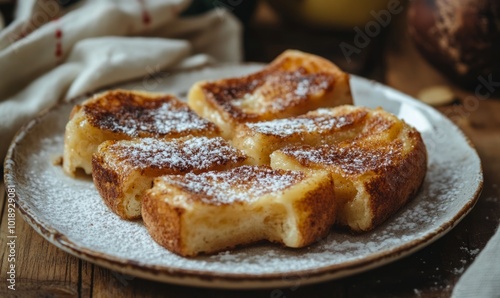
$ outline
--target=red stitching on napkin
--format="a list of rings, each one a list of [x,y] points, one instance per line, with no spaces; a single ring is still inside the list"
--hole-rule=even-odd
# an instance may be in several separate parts
[[[145,26],[149,25],[151,22],[151,16],[145,4],[145,1],[143,0],[137,0],[139,3],[141,7],[142,13],[142,21]]]
[[[55,36],[56,40],[55,57],[58,59],[60,59],[63,55],[62,39],[63,35],[62,28],[61,30],[60,26],[57,26],[54,36]],[[54,22],[59,25],[58,19],[55,19]]]

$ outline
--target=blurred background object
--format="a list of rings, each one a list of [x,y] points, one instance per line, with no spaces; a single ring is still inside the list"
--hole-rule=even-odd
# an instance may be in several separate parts
[[[491,76],[493,81],[500,81],[500,0],[413,0],[410,5],[408,13],[408,21],[409,35],[420,52],[430,63],[449,78],[463,87],[471,89],[476,87],[478,79],[481,75],[487,80]]]
[[[209,10],[216,8],[222,8],[227,10],[231,12],[244,24],[248,24],[254,12],[257,5],[257,0],[194,0],[188,8],[188,9],[183,12],[183,15],[193,15],[203,13]]]
[[[346,5],[347,1],[314,1],[304,0],[280,1],[268,0],[260,1],[255,13],[245,31],[245,59],[250,61],[269,62],[280,53],[287,49],[296,49],[322,56],[332,61],[347,72],[365,76],[375,77],[380,80],[383,76],[379,71],[379,67],[387,33],[392,22],[397,16],[388,12],[388,2],[394,2],[399,5],[399,12],[403,11],[403,1],[393,0],[361,1]],[[381,14],[387,14],[387,21],[381,23],[375,18]],[[358,9],[361,3],[369,3],[362,8],[364,17],[358,17],[362,12]],[[375,31],[367,34],[366,27],[368,22],[372,22],[370,29]],[[293,13],[306,13],[308,18],[301,18]],[[349,16],[352,14],[359,15],[354,17]],[[316,12],[322,15],[316,17]],[[346,21],[342,23],[342,17]],[[358,43],[362,38],[362,44]],[[321,19],[320,23],[316,22]]]
[[[0,0],[0,19],[2,19],[2,26],[0,26],[0,29],[2,29],[6,26],[12,21],[13,17],[13,12],[15,7],[15,3],[14,1],[6,0]]]
[[[0,30],[3,29],[4,25],[5,25],[4,23],[4,19],[2,14],[0,10]]]
[[[64,7],[68,6],[81,0],[57,0],[58,4]]]
[[[368,22],[373,20],[372,12],[376,12],[387,7],[389,0],[335,0],[331,1],[317,0],[268,0],[271,5],[279,14],[292,21],[299,22],[312,27],[327,29],[334,29],[351,30],[356,26],[363,26]]]

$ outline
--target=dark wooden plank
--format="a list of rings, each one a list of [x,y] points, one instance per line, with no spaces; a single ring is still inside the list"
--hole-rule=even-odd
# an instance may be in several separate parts
[[[6,192],[3,180],[3,178],[0,182],[0,222],[3,217],[3,210],[6,197]],[[1,232],[3,233],[6,232],[2,230]],[[0,171],[1,173],[1,169]]]
[[[467,226],[467,238],[469,242],[468,252],[474,257],[485,245],[495,232],[495,228],[499,226],[500,222],[500,156],[499,152],[500,144],[500,126],[488,126],[493,122],[497,121],[500,110],[500,105],[486,101],[482,101],[479,109],[490,110],[492,113],[481,112],[481,115],[470,116],[471,120],[466,122],[462,122],[461,127],[463,131],[467,134],[476,148],[482,161],[484,177],[484,185],[482,194],[478,202],[473,210],[464,221]]]
[[[87,297],[92,297],[93,275],[94,269],[94,265],[86,261],[80,259],[79,264],[80,268],[79,269],[80,274],[79,287],[79,291],[80,297],[84,298]]]
[[[310,297],[313,292],[315,297],[321,298],[334,297],[344,298],[343,284],[332,282],[308,286],[303,285],[299,278],[296,284],[286,288],[282,288],[258,290],[230,290],[204,289],[174,285],[156,282],[133,277],[116,272],[97,266],[95,266],[93,292],[93,297],[164,297],[168,292],[168,297],[181,298],[187,297],[194,298],[217,297],[223,298],[236,297],[246,298],[261,297],[272,297],[276,298],[295,297]]]
[[[18,297],[30,297],[34,296],[41,297],[74,297],[78,296],[78,282],[79,276],[78,259],[60,250],[37,234],[21,217],[19,213],[16,213],[15,224],[15,245],[15,262],[8,263],[8,250],[4,248],[8,240],[7,235],[7,216],[8,208],[4,208],[0,228],[2,232],[1,237],[2,248],[0,258],[0,279],[5,282],[7,273],[10,264],[15,264],[16,278],[16,288],[15,292],[8,290],[3,281],[0,290],[0,297],[15,297],[14,294]]]
[[[227,295],[224,295],[224,291],[220,291],[207,289],[199,289],[179,286],[155,282],[126,275],[97,266],[95,266],[94,276],[93,295],[95,297],[102,297],[106,296],[111,297],[164,297],[167,292],[169,297],[191,297],[195,298],[210,297],[231,297]],[[249,296],[238,296],[241,297],[251,297]],[[219,293],[216,295],[213,293]]]

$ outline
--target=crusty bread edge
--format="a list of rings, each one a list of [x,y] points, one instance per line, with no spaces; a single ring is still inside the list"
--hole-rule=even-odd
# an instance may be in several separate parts
[[[100,195],[105,203],[111,210],[113,212],[124,219],[137,219],[141,217],[130,217],[125,210],[124,201],[125,194],[123,192],[123,187],[124,177],[126,177],[127,173],[117,173],[109,167],[103,156],[97,152],[93,154],[92,161],[92,176],[94,184]]]
[[[333,190],[333,179],[329,172],[324,170],[320,170],[315,173],[309,174],[306,179],[307,186],[310,190],[306,192],[304,196],[293,203],[293,213],[288,216],[294,216],[295,220],[299,225],[296,232],[298,238],[293,243],[287,243],[287,247],[298,248],[307,246],[318,241],[328,235],[331,227],[335,221],[336,207]],[[142,210],[143,221],[151,237],[160,245],[175,253],[185,257],[197,256],[200,252],[193,252],[183,241],[185,225],[183,217],[186,211],[183,208],[169,204],[165,198],[170,192],[174,192],[169,185],[169,188],[163,188],[157,189],[153,188],[146,191],[143,197]],[[255,243],[256,241],[237,242],[233,246],[221,248],[216,251],[208,251],[204,253],[212,254],[224,250]],[[285,245],[283,240],[275,239],[272,241]],[[161,179],[157,181],[161,184]],[[198,202],[195,204],[204,204]],[[316,181],[321,183],[315,184]]]
[[[414,128],[409,128],[409,138],[413,148],[404,158],[403,162],[383,175],[374,179],[365,185],[368,192],[371,196],[370,204],[370,208],[372,215],[372,224],[366,229],[362,231],[370,231],[384,222],[393,215],[410,200],[415,197],[425,179],[427,168],[427,151],[420,134]],[[387,193],[380,191],[389,188],[391,190]]]
[[[188,256],[189,254],[186,250],[181,241],[182,239],[182,223],[181,225],[183,210],[184,209],[171,206],[157,196],[163,196],[164,194],[156,194],[154,189],[147,190],[143,196],[142,207],[142,215],[143,221],[150,235],[158,244],[179,255]]]

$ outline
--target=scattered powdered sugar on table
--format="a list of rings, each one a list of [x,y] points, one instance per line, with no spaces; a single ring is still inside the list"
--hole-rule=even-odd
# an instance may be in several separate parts
[[[470,249],[466,247],[460,247],[460,249],[464,251],[470,255],[471,257],[475,257],[480,251],[480,249]]]
[[[438,118],[433,119],[433,129],[423,132],[425,144],[442,144],[442,136],[446,136],[446,146],[429,146],[429,163],[428,172],[421,190],[416,197],[385,223],[371,232],[355,235],[334,230],[324,239],[309,247],[301,249],[284,249],[277,245],[262,244],[208,256],[185,258],[175,255],[157,244],[150,238],[141,221],[133,222],[122,220],[108,209],[102,201],[90,178],[72,178],[65,175],[60,167],[52,164],[53,158],[62,154],[64,128],[71,106],[65,105],[42,118],[17,146],[14,156],[15,163],[5,183],[15,183],[20,207],[49,230],[55,230],[81,249],[131,261],[142,266],[155,266],[164,267],[166,272],[170,269],[192,270],[209,273],[258,275],[267,274],[292,274],[300,271],[353,264],[381,256],[395,255],[404,246],[416,245],[422,239],[438,231],[440,227],[450,222],[474,196],[481,177],[478,158],[456,128]]]

